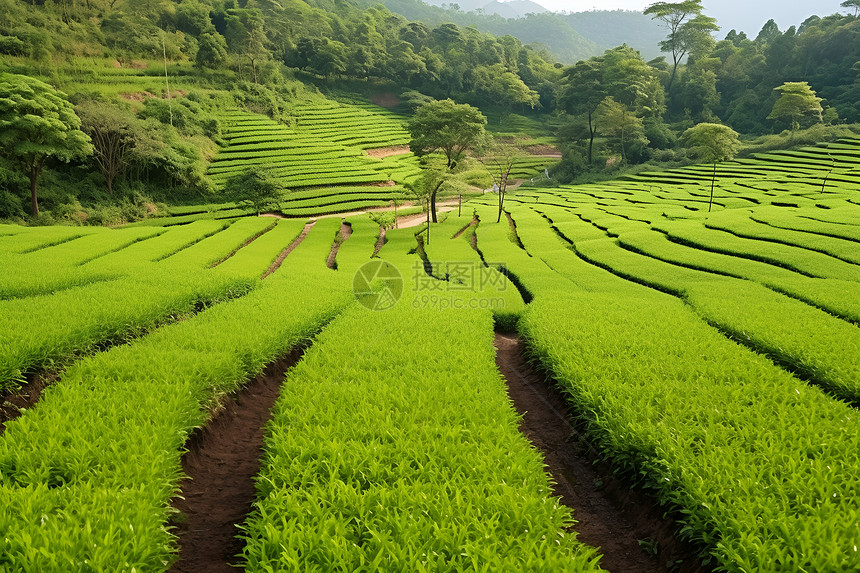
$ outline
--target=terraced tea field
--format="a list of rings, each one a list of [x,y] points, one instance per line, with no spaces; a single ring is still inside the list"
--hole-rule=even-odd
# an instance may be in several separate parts
[[[228,216],[170,226],[106,229],[0,227],[0,387],[4,393],[0,447],[0,571],[217,571],[234,564],[247,571],[324,570],[375,571],[853,571],[860,563],[860,140],[842,142],[719,164],[709,213],[712,166],[696,166],[606,183],[511,193],[500,224],[489,195],[427,230],[422,227],[381,232],[364,214],[315,221]],[[240,152],[213,164],[229,174],[232,159],[270,161],[291,174],[310,161],[336,161],[369,177],[382,177],[355,142],[322,145],[318,136],[235,112],[227,149]],[[559,444],[528,441],[511,376],[533,381],[535,392],[558,388],[568,414],[551,411],[542,424],[559,426]],[[498,331],[517,336],[537,372],[498,368],[507,358]],[[241,439],[229,424],[255,405],[262,412],[257,441]],[[560,452],[601,473],[578,481],[552,456]],[[229,469],[217,487],[192,489],[216,464]],[[267,134],[271,148],[243,149],[243,138]],[[614,507],[639,516],[635,525],[610,517]],[[315,149],[303,159],[274,151],[300,148]],[[268,383],[275,389],[264,405],[255,388]]]
[[[404,120],[380,108],[373,112],[354,106],[320,98],[312,101],[302,101],[294,103],[292,125],[288,126],[261,115],[242,111],[226,112],[220,117],[226,146],[219,152],[209,169],[209,174],[217,187],[221,187],[228,178],[253,166],[266,166],[291,192],[280,209],[285,215],[302,216],[332,212],[343,212],[385,205],[404,194],[403,183],[420,172],[412,154],[404,153],[381,159],[368,156],[363,150],[404,146],[410,141]]]

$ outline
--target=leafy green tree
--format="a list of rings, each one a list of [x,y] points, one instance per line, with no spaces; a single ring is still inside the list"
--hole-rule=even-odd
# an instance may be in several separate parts
[[[595,113],[599,104],[607,95],[607,90],[603,80],[602,61],[596,57],[585,61],[581,61],[564,72],[564,82],[559,99],[559,105],[568,113],[572,115],[583,115],[587,117],[587,124],[589,141],[588,146],[588,163],[592,164],[593,154],[593,144],[597,129]]]
[[[623,161],[627,162],[632,149],[639,151],[646,146],[648,141],[644,134],[643,120],[633,113],[622,103],[615,101],[611,96],[605,98],[598,106],[596,114],[603,127],[603,132],[614,140]]]
[[[86,101],[77,106],[76,111],[81,120],[81,129],[91,138],[94,149],[94,158],[106,182],[109,194],[113,196],[113,181],[125,171],[130,156],[129,151],[134,147],[136,140],[140,135],[135,116],[130,110],[114,105],[93,101]]]
[[[214,28],[210,19],[210,8],[196,0],[183,0],[176,9],[176,16],[177,28],[181,31],[194,37],[199,37],[203,34],[209,32],[213,32]]]
[[[457,104],[451,99],[427,102],[418,108],[408,125],[411,136],[410,149],[418,158],[440,150],[445,156],[447,171],[453,171],[456,163],[466,150],[477,146],[482,142],[485,135],[486,118],[478,109],[466,104]],[[430,202],[433,222],[437,222],[435,205],[436,197],[442,182],[440,181],[430,193]]]
[[[504,121],[510,114],[514,105],[528,106],[533,109],[539,101],[539,94],[527,86],[518,75],[510,71],[502,64],[498,63],[488,67],[480,66],[475,70],[478,81],[475,89],[503,111],[500,121]]]
[[[681,137],[682,142],[699,161],[713,163],[713,171],[708,212],[711,212],[716,174],[716,166],[717,162],[730,160],[734,158],[741,145],[738,137],[738,133],[729,127],[720,124],[708,123],[700,123],[695,126],[686,130]]]
[[[258,83],[258,75],[257,64],[270,57],[270,53],[266,46],[267,40],[265,32],[265,22],[262,12],[257,8],[232,8],[227,11],[225,36],[228,47],[232,52],[248,59],[252,68],[254,83]]]
[[[767,119],[782,120],[787,120],[791,122],[792,130],[797,130],[800,126],[800,120],[811,116],[816,118],[819,123],[823,121],[822,116],[823,109],[820,102],[822,101],[810,87],[807,82],[786,82],[781,86],[773,89],[781,93]]]
[[[288,191],[278,179],[266,168],[259,166],[255,166],[227,179],[225,186],[225,195],[232,201],[238,204],[252,209],[259,215],[266,210],[279,207]]]
[[[649,5],[643,13],[663,22],[669,31],[668,38],[660,43],[661,50],[672,54],[673,66],[667,90],[671,92],[672,86],[677,74],[677,70],[680,63],[689,52],[696,42],[701,41],[702,36],[718,30],[715,19],[702,15],[703,7],[700,0],[686,0],[678,3],[659,2]]]
[[[860,15],[860,0],[844,0],[840,5],[841,7],[848,8],[853,8],[855,17]]]
[[[767,44],[782,35],[776,22],[772,18],[765,23],[755,39],[756,44]]]
[[[582,117],[588,131],[588,163],[592,164],[594,139],[598,132],[597,108],[610,95],[615,102],[622,103],[638,117],[648,118],[651,123],[662,123],[662,115],[665,110],[665,92],[655,69],[644,61],[638,52],[625,44],[607,51],[601,56],[582,61],[563,72],[558,105],[569,114]]]
[[[497,223],[501,220],[507,184],[516,159],[516,148],[510,145],[492,141],[481,150],[479,161],[482,163],[493,180],[494,186],[498,188],[498,208]]]
[[[36,79],[21,75],[2,73],[0,77],[0,154],[18,164],[30,179],[32,212],[34,216],[38,215],[37,181],[46,160],[52,158],[66,162],[85,157],[93,151],[90,139],[80,128],[81,123],[65,94]]]
[[[225,38],[220,34],[214,31],[210,33],[205,33],[200,36],[198,42],[198,49],[195,59],[195,65],[199,68],[217,68],[225,64],[227,60],[227,46]]]

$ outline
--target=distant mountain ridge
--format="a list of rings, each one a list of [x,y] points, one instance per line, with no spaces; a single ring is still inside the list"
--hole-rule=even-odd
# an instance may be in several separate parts
[[[485,14],[495,14],[507,18],[519,18],[531,13],[540,14],[550,11],[539,4],[530,0],[514,0],[503,2],[498,0],[494,0],[481,7]]]
[[[665,38],[665,32],[655,21],[639,12],[622,10],[581,12],[568,14],[549,12],[533,0],[515,0],[508,2],[477,0],[427,0],[378,0],[390,10],[412,20],[421,21],[432,27],[449,21],[463,27],[473,26],[479,30],[499,36],[510,35],[527,44],[536,43],[543,45],[562,63],[569,64],[601,54],[606,50],[625,43],[640,52],[647,61],[661,55],[657,44]],[[379,2],[375,0],[357,0],[368,6]]]

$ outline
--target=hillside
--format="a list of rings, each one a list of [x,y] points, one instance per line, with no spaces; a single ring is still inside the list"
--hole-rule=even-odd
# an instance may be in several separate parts
[[[0,227],[0,398],[0,508],[4,566],[16,570],[62,573],[77,562],[99,571],[213,571],[237,566],[250,573],[337,566],[384,571],[633,571],[683,563],[689,569],[851,571],[860,566],[857,552],[841,550],[857,542],[860,435],[854,430],[860,398],[859,138],[824,145],[647,174],[609,183],[511,191],[499,223],[495,195],[474,200],[431,227],[384,229],[362,213],[308,221],[254,217],[190,221],[164,228]],[[632,515],[636,526],[611,529]],[[253,119],[243,114],[233,124],[251,126]]]
[[[458,3],[460,10],[450,9],[451,3],[438,0],[426,3],[419,0],[382,0],[390,10],[412,19],[434,24],[454,22],[462,26],[473,26],[480,30],[492,33],[498,36],[511,35],[526,43],[536,43],[544,45],[560,61],[568,64],[597,55],[610,48],[625,43],[640,51],[649,60],[659,56],[658,42],[664,38],[664,30],[650,18],[637,11],[615,10],[599,10],[566,14],[553,13],[527,2]]]
[[[717,43],[712,19],[689,20],[698,41],[651,61],[631,44],[648,39],[658,22],[636,12],[541,13],[514,20],[400,0],[429,14],[427,21],[411,20],[380,5],[367,7],[348,1],[318,0],[251,3],[244,7],[212,0],[91,2],[35,5],[19,0],[0,0],[0,86],[4,127],[0,149],[0,218],[27,223],[118,224],[171,212],[171,207],[188,205],[192,212],[250,209],[236,189],[259,187],[241,178],[269,179],[283,197],[283,213],[298,215],[377,206],[404,199],[428,170],[406,148],[411,139],[406,126],[413,112],[429,102],[448,99],[478,108],[496,142],[516,148],[516,179],[549,173],[546,185],[609,178],[641,170],[684,165],[706,156],[689,138],[692,128],[721,125],[732,143],[722,151],[730,157],[751,146],[767,150],[856,134],[860,83],[856,71],[860,17],[835,14],[782,32],[773,23],[754,39],[736,33]],[[492,177],[473,154],[464,156],[450,184],[468,195],[492,186]],[[55,113],[72,137],[58,136],[35,156],[27,150],[34,128],[27,116]],[[528,40],[559,41],[552,51],[568,51],[569,60],[596,54],[567,67],[546,48],[512,37],[513,28]],[[469,24],[475,18],[494,29],[488,34]],[[274,210],[279,203],[257,204],[252,210]],[[460,25],[432,19],[466,18]],[[798,94],[802,105],[788,103]]]

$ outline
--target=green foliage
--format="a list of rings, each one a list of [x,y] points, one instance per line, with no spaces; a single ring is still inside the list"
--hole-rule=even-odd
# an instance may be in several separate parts
[[[67,162],[85,157],[93,151],[89,137],[79,129],[81,124],[66,96],[49,85],[28,76],[0,73],[0,155],[17,163],[30,179],[32,210],[34,217],[39,214],[37,195],[37,181],[46,160],[52,158]]]
[[[855,17],[860,13],[860,0],[845,0],[839,5],[846,8],[853,8]]]
[[[453,167],[465,151],[480,144],[484,135],[484,128],[487,119],[479,110],[467,104],[457,104],[452,99],[428,102],[417,109],[408,126],[412,138],[409,145],[412,152],[420,157],[438,150],[445,155],[448,169]]]
[[[788,120],[793,130],[798,130],[802,118],[811,117],[822,123],[822,111],[821,100],[810,87],[807,82],[786,82],[774,89],[781,93],[767,119],[782,120]]]
[[[337,563],[350,570],[436,570],[451,569],[599,571],[593,550],[578,543],[573,535],[561,532],[569,514],[551,499],[539,458],[516,429],[517,417],[511,409],[493,361],[492,322],[488,312],[417,310],[403,304],[385,313],[352,308],[332,322],[290,377],[269,427],[259,503],[243,532],[248,542],[244,552],[247,571],[285,570],[300,562],[309,566]],[[392,362],[387,352],[368,352],[366,348],[397,349],[416,339],[434,344],[411,344],[409,355]],[[459,516],[443,533],[436,529],[442,515]],[[432,373],[415,376],[415,365],[435,363]],[[331,408],[311,400],[323,387]],[[350,370],[350,385],[338,384],[345,367]],[[450,438],[459,441],[455,451],[448,446]],[[423,420],[419,425],[410,421],[417,414]],[[289,519],[289,529],[275,525]],[[284,463],[299,458],[307,463]],[[326,531],[339,531],[333,539]],[[466,375],[472,382],[460,383]]]
[[[90,138],[93,144],[94,152],[93,156],[106,182],[109,194],[113,196],[113,184],[115,179],[123,174],[127,167],[130,150],[134,148],[137,140],[140,136],[137,122],[133,113],[126,108],[95,101],[85,101],[76,106],[76,111],[81,120],[81,128]]]
[[[598,106],[595,113],[599,123],[602,127],[603,132],[614,140],[614,148],[620,154],[622,161],[627,162],[630,157],[639,158],[648,142],[644,134],[643,121],[632,112],[622,103],[617,102],[611,97],[606,97]]]
[[[708,123],[700,123],[695,126],[686,130],[682,135],[681,139],[698,161],[713,163],[730,160],[736,155],[741,146],[737,133],[729,127],[718,124]]]
[[[211,68],[216,69],[225,64],[227,60],[227,46],[226,41],[222,35],[215,32],[207,32],[199,36],[198,43],[198,48],[195,59],[195,64],[201,68]]]
[[[246,206],[260,215],[263,211],[272,209],[276,207],[280,208],[281,204],[289,190],[284,187],[277,178],[273,176],[269,170],[263,167],[252,167],[241,173],[230,177],[225,183],[225,195],[230,202]]]

